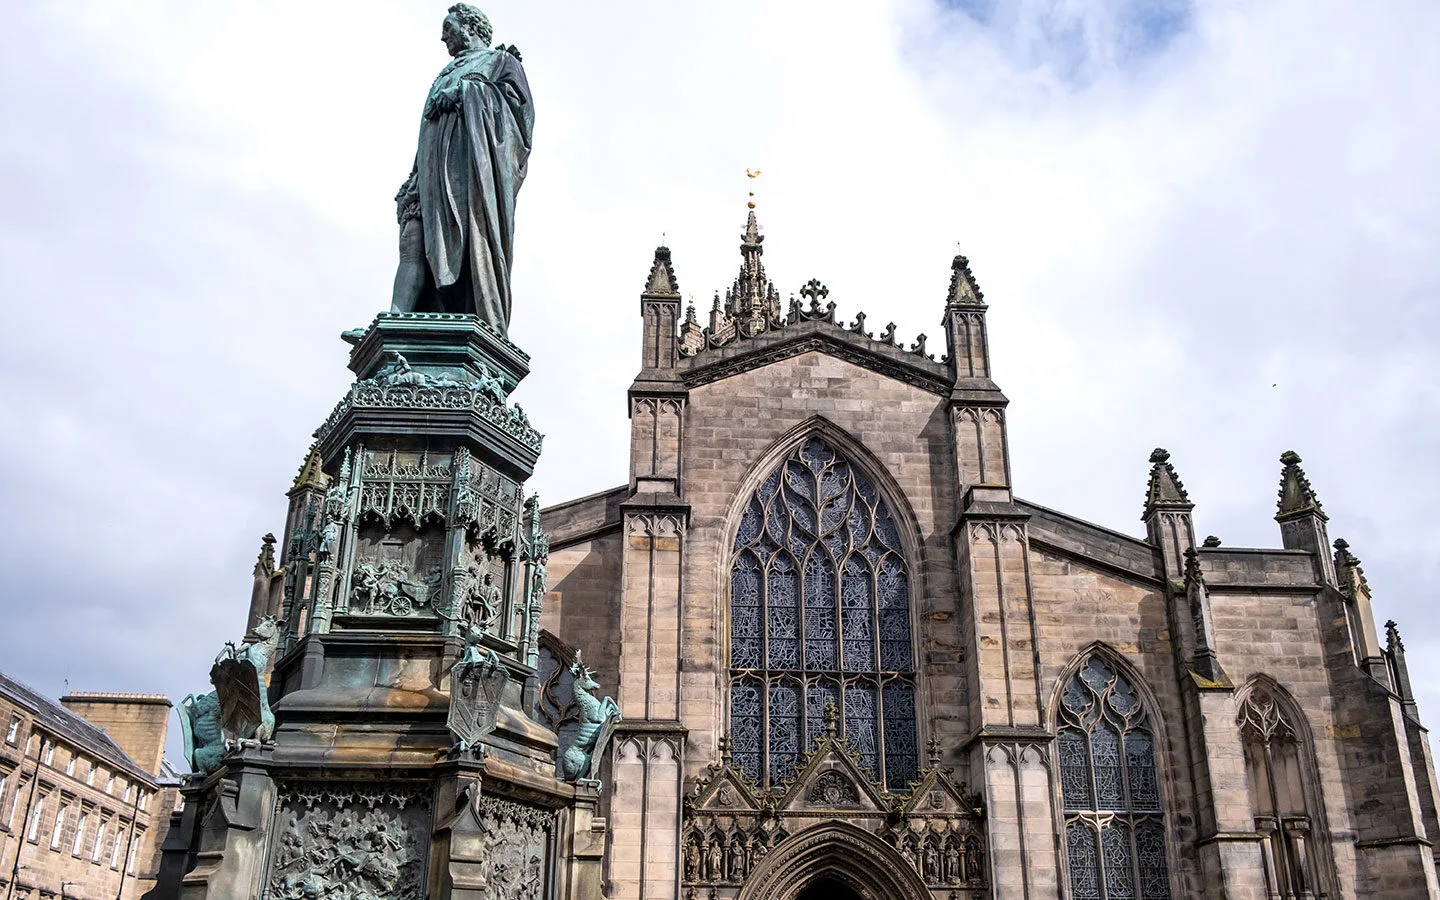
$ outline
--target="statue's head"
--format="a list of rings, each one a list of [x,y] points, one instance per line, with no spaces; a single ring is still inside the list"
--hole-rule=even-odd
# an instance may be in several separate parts
[[[493,34],[491,25],[485,14],[475,7],[464,3],[458,3],[451,6],[442,26],[442,40],[451,56],[456,56],[466,50],[490,46]]]
[[[257,623],[255,627],[255,633],[264,640],[274,636],[278,633],[278,621],[275,617],[266,615],[262,617]]]

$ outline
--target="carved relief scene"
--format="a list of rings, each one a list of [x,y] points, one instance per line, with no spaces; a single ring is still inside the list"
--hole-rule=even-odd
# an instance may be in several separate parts
[[[343,897],[347,900],[423,900],[425,864],[431,826],[429,791],[425,788],[368,788],[345,785],[297,784],[283,786],[273,834],[266,900],[297,900],[320,897]]]

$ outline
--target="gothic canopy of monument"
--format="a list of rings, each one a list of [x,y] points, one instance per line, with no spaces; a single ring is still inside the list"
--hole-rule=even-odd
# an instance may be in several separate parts
[[[1277,548],[1233,548],[1195,534],[1193,501],[1165,449],[1135,471],[1143,534],[1134,537],[1017,497],[1010,470],[1009,403],[992,375],[986,299],[965,256],[936,273],[937,339],[877,327],[817,280],[782,292],[766,274],[759,218],[750,204],[735,281],[703,317],[683,303],[670,247],[657,247],[641,289],[638,370],[627,396],[632,447],[626,484],[542,509],[527,487],[543,438],[511,397],[530,360],[508,337],[515,203],[531,145],[533,105],[517,48],[493,44],[488,18],[460,3],[446,14],[441,36],[451,56],[425,99],[415,166],[399,195],[400,255],[390,311],[346,335],[355,381],[320,427],[289,491],[282,539],[267,535],[254,571],[245,636],[219,652],[206,690],[181,703],[191,769],[151,898],[595,900],[870,900],[1440,897],[1434,851],[1440,795],[1395,622],[1377,629],[1361,561],[1331,526],[1297,453],[1280,456]],[[633,301],[620,288],[600,285],[616,308]]]

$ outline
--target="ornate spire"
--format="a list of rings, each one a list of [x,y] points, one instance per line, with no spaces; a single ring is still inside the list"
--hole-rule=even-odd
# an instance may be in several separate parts
[[[302,490],[311,489],[322,492],[328,488],[330,479],[323,471],[322,461],[317,444],[312,444],[288,494],[292,495]]]
[[[984,306],[983,295],[970,269],[968,259],[961,254],[957,254],[952,262],[952,275],[947,300],[947,306]]]
[[[1184,488],[1173,467],[1169,462],[1170,454],[1162,448],[1156,448],[1152,453],[1149,460],[1152,464],[1149,479],[1143,517],[1147,517],[1159,507],[1182,507],[1188,509],[1193,507]]]
[[[663,245],[656,248],[652,265],[643,294],[649,296],[679,297],[678,283],[672,266],[670,249]]]
[[[1283,467],[1278,499],[1278,510],[1275,518],[1282,521],[1289,518],[1309,513],[1314,514],[1324,521],[1328,519],[1306,475],[1300,467],[1301,457],[1292,450],[1288,450],[1279,457]]]
[[[780,318],[779,293],[767,277],[762,261],[764,236],[760,232],[752,203],[747,215],[747,225],[740,244],[742,263],[735,282],[726,295],[725,313],[735,320],[747,334],[755,334],[765,330]]]

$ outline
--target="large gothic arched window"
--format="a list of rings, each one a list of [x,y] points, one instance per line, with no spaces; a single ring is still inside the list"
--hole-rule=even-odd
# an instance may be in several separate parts
[[[1059,702],[1057,746],[1065,823],[1065,839],[1072,895],[1075,900],[1150,900],[1171,897],[1160,792],[1155,759],[1155,736],[1144,706],[1129,680],[1101,657],[1092,656],[1066,682]]]
[[[732,550],[730,732],[733,758],[756,783],[771,787],[789,777],[801,752],[824,733],[827,706],[836,709],[839,729],[876,780],[896,791],[916,776],[918,758],[910,606],[910,580],[898,529],[886,503],[866,476],[822,440],[812,437],[796,449],[765,479],[745,509]]]

